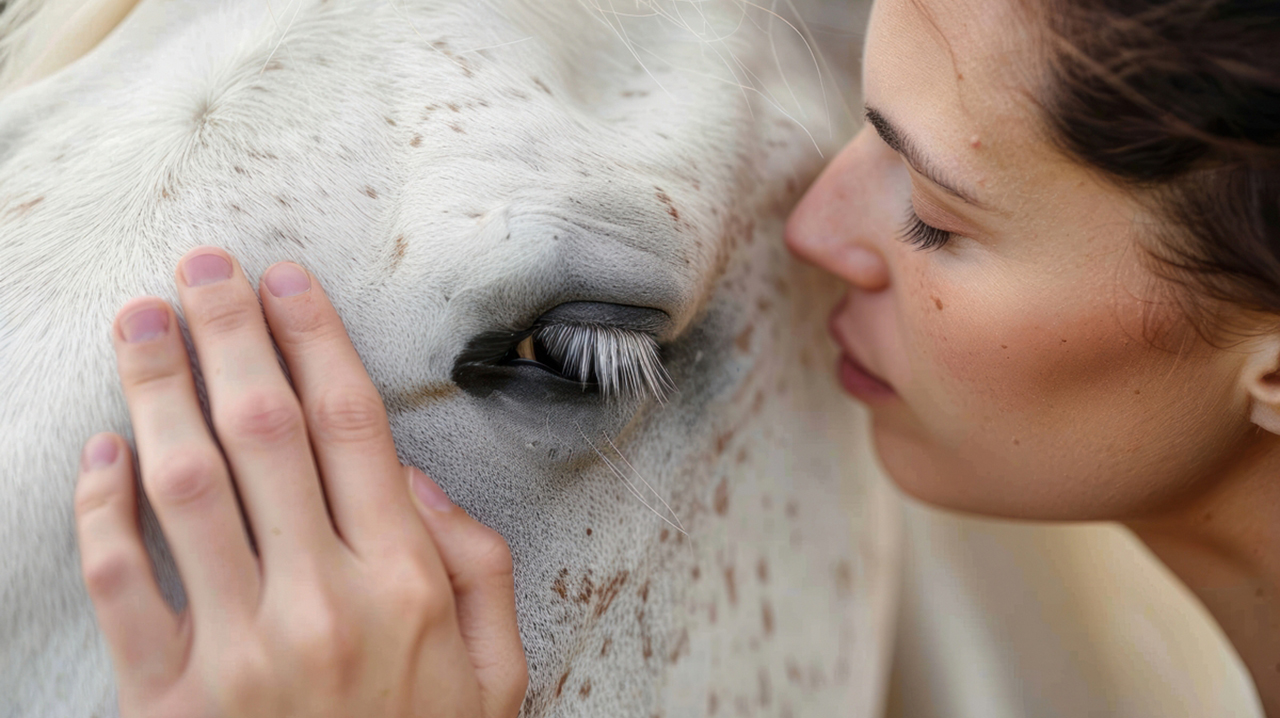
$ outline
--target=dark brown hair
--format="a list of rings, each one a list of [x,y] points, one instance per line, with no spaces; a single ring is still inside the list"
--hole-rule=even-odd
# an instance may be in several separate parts
[[[1195,288],[1196,307],[1220,303],[1280,317],[1280,0],[1045,0],[1041,8],[1050,30],[1047,57],[1048,76],[1040,99],[1053,138],[1066,153],[1150,201],[1163,227],[1152,250],[1170,277]]]

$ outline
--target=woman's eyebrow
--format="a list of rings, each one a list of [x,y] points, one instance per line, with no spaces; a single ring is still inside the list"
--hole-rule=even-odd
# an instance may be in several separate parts
[[[974,198],[972,193],[960,189],[957,184],[947,179],[909,137],[903,133],[881,113],[867,105],[865,117],[885,143],[896,152],[900,154],[909,165],[919,173],[957,198],[976,207],[985,209],[985,205]]]

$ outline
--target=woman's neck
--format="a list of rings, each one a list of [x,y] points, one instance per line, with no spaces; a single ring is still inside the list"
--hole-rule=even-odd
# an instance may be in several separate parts
[[[1280,718],[1280,441],[1280,437],[1259,434],[1210,491],[1198,495],[1157,516],[1125,523],[1193,591],[1218,622],[1251,673],[1268,717]]]

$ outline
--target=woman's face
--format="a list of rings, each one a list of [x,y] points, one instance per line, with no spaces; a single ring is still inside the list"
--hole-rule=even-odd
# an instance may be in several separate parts
[[[864,88],[870,122],[830,165],[801,202],[788,224],[788,243],[796,254],[846,279],[850,292],[831,317],[832,332],[846,355],[837,371],[847,389],[871,406],[876,444],[884,466],[902,488],[923,500],[961,510],[1023,518],[1120,519],[1150,514],[1208,487],[1252,441],[1248,398],[1241,381],[1245,355],[1209,346],[1191,329],[1154,273],[1135,228],[1152,220],[1135,202],[1051,148],[1031,96],[1038,65],[1034,21],[1017,15],[1012,0],[878,0],[873,12],[865,51]],[[939,249],[919,249],[911,240],[934,242],[946,233],[951,237]],[[904,230],[910,209],[931,229]]]

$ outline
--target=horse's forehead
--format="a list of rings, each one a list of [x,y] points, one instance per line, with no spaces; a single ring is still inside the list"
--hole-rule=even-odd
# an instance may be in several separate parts
[[[248,230],[287,245],[307,246],[310,234],[334,231],[335,225],[381,243],[386,275],[408,268],[416,278],[465,288],[506,283],[513,274],[538,275],[540,266],[576,257],[597,272],[609,265],[661,258],[666,293],[687,302],[712,266],[719,234],[718,208],[729,206],[743,176],[733,139],[751,117],[738,86],[726,81],[724,59],[688,49],[698,44],[689,27],[665,20],[627,24],[627,41],[576,2],[543,6],[515,1],[402,6],[392,3],[313,4],[276,15],[265,3],[210,4],[179,25],[153,8],[132,23],[161,30],[130,52],[142,62],[83,73],[76,93],[93,113],[59,112],[40,129],[47,155],[60,145],[112,147],[131,162],[104,165],[101,152],[56,154],[66,173],[84,177],[94,193],[107,186],[155,204],[166,233],[211,228],[203,243]],[[25,201],[56,201],[70,190],[51,189]],[[102,202],[97,195],[70,202],[86,208]]]

